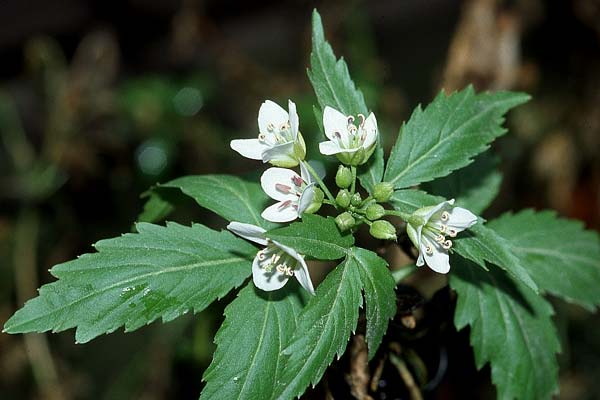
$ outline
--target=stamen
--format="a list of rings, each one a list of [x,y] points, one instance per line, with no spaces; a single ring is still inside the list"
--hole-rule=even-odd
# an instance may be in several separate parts
[[[276,264],[279,260],[281,257],[281,255],[275,253],[275,254],[272,255],[270,262],[272,264]]]
[[[446,241],[442,243],[442,247],[447,250],[451,248],[453,243],[452,242],[451,240],[446,240]]]
[[[283,202],[282,202],[278,208],[280,210],[281,210],[289,206],[292,202],[291,200],[287,200]]]
[[[273,130],[275,129],[273,124],[271,123],[270,122],[267,126],[267,131],[271,132],[275,131]]]
[[[446,233],[447,227],[447,225],[442,224],[440,227],[440,232],[443,233],[441,234]]]
[[[349,125],[348,126],[348,130],[352,135],[356,134],[357,130],[357,127],[355,125],[351,124]]]
[[[336,131],[335,133],[334,131],[334,136],[339,139],[341,139],[341,135],[340,132]]]
[[[261,132],[258,136],[259,141],[265,141],[266,137],[266,135],[262,133]]]
[[[435,237],[435,241],[439,243],[444,243],[445,239],[446,238],[442,235],[440,234]]]
[[[293,276],[293,272],[290,267],[285,264],[280,264],[276,266],[276,270],[280,273],[290,276]]]
[[[264,250],[262,250],[257,253],[257,256],[260,261],[264,261],[266,257],[265,253],[264,255]]]
[[[428,244],[429,245],[427,245],[425,250],[426,254],[431,255],[433,255],[433,250],[432,246]]]
[[[304,181],[303,182],[302,178],[296,175],[293,175],[291,179],[294,185],[298,187],[301,187]]]
[[[442,212],[441,216],[441,220],[444,221],[448,221],[450,215],[449,214],[447,211],[443,211],[445,212]]]
[[[359,126],[362,127],[364,125],[365,121],[365,116],[362,114],[358,114],[359,122]]]
[[[457,233],[456,230],[452,229],[449,229],[448,231],[448,235],[451,237],[456,237]]]
[[[291,189],[291,187],[280,183],[276,183],[275,186],[276,190],[277,190],[285,194],[286,194],[290,193]]]

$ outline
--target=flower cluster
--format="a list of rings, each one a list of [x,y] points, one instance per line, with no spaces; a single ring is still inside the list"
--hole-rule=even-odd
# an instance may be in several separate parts
[[[276,202],[265,209],[261,215],[266,220],[278,223],[291,222],[306,213],[316,213],[324,203],[336,208],[338,214],[335,220],[340,231],[353,231],[363,224],[368,224],[371,236],[383,240],[396,240],[396,227],[382,217],[393,215],[399,216],[407,222],[407,233],[419,252],[417,265],[426,264],[436,272],[446,273],[450,270],[448,253],[452,245],[451,239],[459,232],[470,227],[477,222],[477,217],[466,209],[453,206],[454,200],[446,201],[434,206],[422,208],[410,214],[385,209],[383,204],[388,203],[395,189],[390,183],[382,182],[375,185],[370,195],[363,199],[356,187],[357,168],[368,161],[377,146],[378,136],[377,120],[372,112],[366,118],[363,114],[347,115],[329,106],[325,107],[323,114],[323,126],[325,135],[329,140],[319,143],[319,150],[324,155],[335,155],[341,163],[334,179],[339,190],[335,198],[323,182],[322,177],[306,160],[306,146],[299,128],[299,119],[295,105],[290,99],[287,111],[272,101],[266,100],[260,107],[258,118],[259,138],[251,139],[240,139],[231,141],[231,148],[245,157],[269,163],[274,166],[265,170],[260,179],[261,186],[265,193]],[[239,236],[264,246],[257,254],[252,265],[253,281],[257,287],[267,291],[280,289],[293,275],[309,293],[314,294],[314,289],[304,257],[293,249],[266,237],[265,230],[257,226],[232,221],[227,228]],[[299,173],[293,169],[299,166]]]

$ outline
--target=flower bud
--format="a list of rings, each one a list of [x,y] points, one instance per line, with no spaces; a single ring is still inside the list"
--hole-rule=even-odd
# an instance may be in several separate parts
[[[384,207],[378,204],[372,204],[367,207],[365,215],[366,215],[367,219],[374,221],[379,219],[385,215],[385,211]]]
[[[392,184],[388,182],[380,182],[375,185],[373,192],[373,196],[377,202],[381,203],[386,202],[390,199],[393,194],[394,188]]]
[[[356,221],[354,217],[348,212],[344,212],[336,217],[335,221],[339,229],[343,232],[344,232],[352,228],[356,223]]]
[[[316,212],[321,208],[324,198],[324,194],[322,190],[318,188],[314,188],[314,197],[310,205],[303,211],[306,213],[312,214]]]
[[[377,220],[371,224],[369,232],[374,238],[386,240],[396,240],[396,231],[394,226],[389,222],[385,220]]]
[[[350,204],[351,200],[351,196],[347,189],[343,189],[338,192],[338,193],[336,197],[336,201],[339,206],[343,208],[347,208]]]
[[[354,193],[351,197],[351,204],[356,207],[360,206],[361,202],[362,204],[362,199],[359,193]]]
[[[339,188],[344,189],[346,189],[351,186],[352,182],[352,174],[351,170],[343,165],[340,165],[337,171],[335,178],[336,184]]]

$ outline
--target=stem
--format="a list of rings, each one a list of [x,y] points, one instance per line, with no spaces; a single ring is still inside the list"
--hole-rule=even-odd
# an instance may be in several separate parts
[[[384,215],[388,215],[397,216],[404,220],[404,221],[408,221],[409,220],[411,216],[410,214],[395,210],[386,210]]]
[[[336,209],[338,208],[335,199],[327,187],[323,182],[322,180],[313,168],[309,163],[305,161],[301,161],[302,163],[317,182],[329,200]]]
[[[351,192],[352,196],[355,192],[356,187],[356,183],[357,175],[356,166],[353,165],[349,168],[351,168],[352,177]]]

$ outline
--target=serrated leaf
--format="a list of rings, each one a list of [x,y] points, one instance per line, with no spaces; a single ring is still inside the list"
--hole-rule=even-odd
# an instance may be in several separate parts
[[[306,292],[298,289],[298,285],[291,282],[278,291],[264,292],[258,289],[250,282],[239,293],[236,299],[229,304],[225,310],[225,320],[214,338],[217,348],[210,366],[204,374],[203,379],[207,382],[200,399],[276,399],[276,387],[285,368],[284,364],[286,357],[281,354],[285,344],[295,331],[297,318],[306,299]]]
[[[375,354],[387,329],[389,320],[395,316],[396,312],[396,301],[395,288],[396,284],[387,266],[387,262],[376,254],[370,251],[359,248],[354,248],[351,254],[359,268],[360,275],[364,290],[366,309],[367,326],[366,339],[368,345],[369,359],[371,359]]]
[[[472,162],[472,158],[487,149],[495,138],[505,133],[506,129],[502,128],[503,116],[509,109],[527,101],[529,96],[521,93],[499,92],[475,94],[471,86],[447,96],[442,91],[434,101],[423,110],[418,106],[408,121],[402,128],[388,160],[384,177],[385,181],[393,183],[396,188],[404,188],[445,176],[452,171],[466,166]]]
[[[450,199],[452,198],[456,199],[456,205],[467,209],[479,215],[488,207],[498,194],[502,180],[502,175],[497,169],[498,159],[491,156],[486,152],[477,157],[474,162],[466,167],[456,171],[445,177],[429,182],[423,184],[422,188],[428,192],[437,195]]]
[[[50,271],[59,281],[42,286],[37,297],[29,301],[7,321],[4,328],[6,332],[15,333],[52,331],[57,332],[76,327],[76,342],[86,342],[101,334],[112,332],[122,326],[129,332],[160,318],[169,321],[191,310],[198,312],[242,283],[251,272],[251,261],[256,251],[254,247],[226,231],[218,232],[197,224],[189,227],[171,223],[165,227],[140,222],[137,226],[138,233],[126,234],[120,237],[100,241],[96,245],[97,253],[83,255],[77,259],[56,266]]]
[[[301,254],[308,255],[323,260],[333,260],[341,258],[345,256],[350,248],[354,243],[354,237],[349,233],[342,234],[339,230],[333,218],[330,217],[326,218],[316,215],[304,214],[302,218],[302,222],[295,222],[286,227],[274,229],[266,233],[266,236],[283,244],[293,248]]]
[[[345,261],[336,267],[317,288],[316,295],[311,298],[298,318],[299,323],[296,330],[283,353],[289,355],[279,388],[278,398],[293,398],[301,395],[310,384],[316,384],[321,378],[336,354],[340,357],[345,351],[351,332],[355,331],[358,319],[358,310],[362,303],[361,286],[361,280],[359,270],[353,257],[347,257]]]
[[[143,210],[137,218],[138,222],[148,222],[153,223],[164,219],[173,212],[174,208],[173,204],[166,200],[162,198],[159,194],[153,192],[149,194],[149,198],[144,205]]]
[[[368,110],[362,92],[356,88],[354,83],[351,79],[349,74],[347,65],[343,59],[337,60],[330,45],[325,38],[321,18],[318,12],[314,9],[312,17],[312,40],[311,67],[307,72],[322,110],[327,106],[332,107],[347,115],[355,115],[360,113],[367,116]]]
[[[515,214],[508,213],[489,223],[488,227],[503,237],[512,244],[512,249],[540,288],[571,302],[577,303],[592,311],[600,305],[600,291],[597,286],[600,281],[600,241],[597,233],[585,230],[581,222],[557,217],[554,211],[535,212],[531,210],[525,210]]]
[[[262,219],[261,213],[269,199],[263,191],[259,183],[248,182],[236,177],[227,175],[198,175],[182,177],[166,183],[159,186],[178,188],[185,194],[193,198],[199,205],[212,211],[229,221],[235,221],[252,224],[268,229],[277,225]]]
[[[490,265],[490,272],[485,272],[466,260],[453,256],[450,285],[458,293],[458,298],[454,321],[458,330],[471,325],[470,340],[474,350],[477,367],[481,368],[489,361],[491,365],[492,381],[497,387],[498,399],[550,399],[558,390],[558,367],[556,355],[560,350],[560,344],[551,317],[553,313],[552,307],[546,300],[495,267]]]
[[[361,172],[358,174],[358,178],[362,187],[366,189],[371,195],[376,184],[382,181],[384,169],[384,159],[383,148],[378,143],[378,146],[367,164],[358,167]]]

